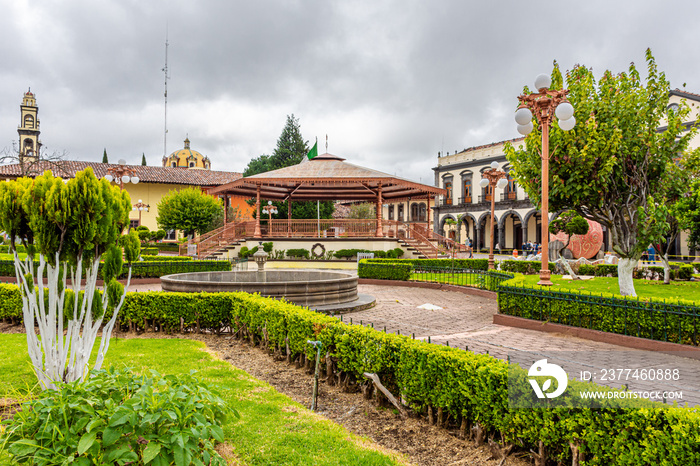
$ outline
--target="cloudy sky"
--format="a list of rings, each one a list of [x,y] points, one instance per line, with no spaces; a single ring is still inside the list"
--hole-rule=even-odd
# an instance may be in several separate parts
[[[329,140],[328,151],[357,164],[431,184],[438,151],[449,152],[518,136],[512,114],[524,85],[531,85],[537,73],[550,72],[555,58],[565,70],[580,62],[593,69],[598,77],[604,70],[623,71],[633,62],[643,69],[645,48],[650,47],[672,86],[700,94],[700,62],[696,58],[697,19],[700,14],[700,2],[629,0],[586,1],[352,0],[203,0],[199,1],[123,0],[1,1],[1,14],[0,121],[0,149],[16,141],[22,95],[30,86],[38,100],[42,142],[48,151],[66,151],[69,159],[100,161],[105,147],[112,163],[121,157],[136,165],[144,152],[149,165],[160,165],[164,150],[164,67],[166,27],[169,39],[168,123],[167,154],[183,147],[183,141],[188,134],[193,148],[211,157],[214,170],[242,171],[252,157],[272,152],[289,113],[299,118],[303,137],[324,151],[326,133]]]

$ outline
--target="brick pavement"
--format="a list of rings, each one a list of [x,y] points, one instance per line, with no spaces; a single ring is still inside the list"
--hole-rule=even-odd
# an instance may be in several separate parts
[[[631,349],[569,336],[501,326],[492,323],[493,316],[497,311],[497,300],[448,291],[397,286],[358,285],[358,292],[373,295],[377,300],[377,305],[371,309],[346,314],[343,320],[365,325],[373,324],[375,329],[408,335],[437,344],[447,344],[479,353],[486,353],[501,359],[519,363],[527,369],[535,357],[557,363],[565,369],[570,377],[579,378],[581,371],[596,372],[598,379],[615,369],[618,376],[614,381],[596,381],[619,388],[626,384],[630,390],[683,390],[683,403],[700,406],[700,361],[684,357],[681,353],[674,355],[649,351]],[[623,376],[624,380],[620,380],[618,369],[677,369],[680,373],[680,380],[659,382],[641,380]],[[424,304],[432,304],[443,309],[429,310],[417,308]]]

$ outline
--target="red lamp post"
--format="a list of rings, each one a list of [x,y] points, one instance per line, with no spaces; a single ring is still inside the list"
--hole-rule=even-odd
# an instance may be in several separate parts
[[[268,232],[268,236],[272,236],[272,231],[271,216],[278,213],[276,206],[272,205],[272,201],[268,201],[267,205],[262,207],[262,210],[269,215]]]
[[[130,183],[137,184],[140,180],[132,168],[126,166],[126,161],[123,159],[119,159],[118,165],[110,167],[107,173],[103,178],[110,182],[114,181],[115,183],[119,183],[120,187],[123,190],[124,183]]]
[[[549,214],[548,210],[549,178],[548,166],[549,158],[549,131],[554,115],[558,118],[559,128],[565,131],[572,130],[576,123],[573,106],[569,103],[565,96],[570,92],[566,89],[560,90],[549,90],[551,83],[550,77],[544,74],[538,76],[535,81],[535,88],[539,91],[528,95],[524,94],[518,97],[521,104],[515,114],[515,119],[518,124],[518,133],[528,135],[533,129],[532,119],[533,114],[541,126],[542,134],[542,149],[541,153],[542,167],[542,188],[541,211],[542,218],[541,227],[542,245],[540,279],[537,285],[552,286],[550,277],[548,243],[549,235]]]
[[[505,172],[498,167],[498,162],[491,162],[491,168],[486,170],[482,174],[482,178],[479,185],[483,188],[491,186],[491,201],[490,246],[488,264],[488,269],[491,270],[495,268],[494,255],[493,256],[494,242],[494,227],[495,205],[495,186],[502,190],[507,184],[507,176]]]

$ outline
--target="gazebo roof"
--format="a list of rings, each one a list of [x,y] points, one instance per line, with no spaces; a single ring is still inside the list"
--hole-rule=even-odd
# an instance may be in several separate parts
[[[446,190],[423,184],[345,162],[343,158],[326,153],[318,156],[311,160],[306,160],[299,164],[238,179],[210,190],[210,194],[226,194],[250,197],[256,197],[258,185],[261,198],[273,200],[285,200],[289,198],[299,201],[310,200],[344,200],[371,201],[376,200],[380,185],[383,199],[387,201],[401,200],[411,197],[426,197],[430,195],[446,195]]]

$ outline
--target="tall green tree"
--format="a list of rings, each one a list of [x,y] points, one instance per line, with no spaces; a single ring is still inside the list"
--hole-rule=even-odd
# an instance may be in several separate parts
[[[203,192],[199,189],[190,187],[180,191],[171,191],[161,199],[158,205],[158,215],[156,220],[160,228],[166,230],[174,229],[183,231],[186,235],[201,234],[207,232],[215,217],[222,209],[221,201]]]
[[[633,269],[649,244],[659,240],[668,230],[667,218],[668,208],[663,202],[663,183],[669,164],[677,154],[684,152],[696,129],[684,132],[683,121],[689,111],[686,105],[675,111],[667,110],[669,84],[664,74],[659,72],[651,51],[646,50],[647,76],[643,81],[633,63],[626,72],[615,74],[607,70],[597,82],[590,68],[579,65],[565,75],[570,99],[575,109],[576,127],[569,132],[561,131],[555,121],[552,125],[550,136],[550,184],[549,201],[551,211],[573,209],[584,217],[598,222],[606,227],[612,240],[612,248],[619,255],[618,280],[621,295],[635,295]],[[540,204],[541,169],[541,129],[534,119],[535,129],[525,140],[527,146],[516,148],[507,143],[506,156],[514,168],[512,172],[534,202]],[[556,62],[552,75],[552,88],[562,89],[563,78]]]
[[[142,166],[146,166],[147,164],[145,156],[145,153],[142,153],[142,159],[141,164]]]
[[[56,381],[70,382],[84,379],[88,373],[88,363],[100,329],[103,334],[92,369],[100,369],[109,345],[110,337],[131,278],[131,263],[138,258],[140,247],[137,236],[123,237],[124,255],[130,267],[126,288],[115,280],[122,270],[122,250],[118,245],[121,233],[128,224],[131,202],[127,192],[96,178],[91,168],[87,168],[66,183],[48,171],[34,179],[24,178],[0,184],[0,229],[9,235],[17,282],[21,292],[29,355],[42,388],[56,389]],[[101,296],[95,292],[101,258],[106,260],[101,272],[105,285]],[[23,244],[27,252],[26,258],[20,258],[15,246],[16,242]],[[103,326],[103,318],[108,310],[112,311],[111,319]],[[35,321],[38,327],[38,336],[35,331]],[[66,284],[69,276],[72,284]],[[66,293],[70,288],[72,296]]]
[[[262,155],[251,160],[243,172],[243,176],[249,176],[298,164],[305,158],[309,150],[308,141],[303,140],[298,119],[292,114],[287,116],[286,122],[272,155]],[[316,201],[296,202],[292,201],[292,218],[299,219],[317,219],[317,205]],[[320,218],[327,219],[331,218],[334,210],[334,205],[332,201],[322,201],[319,206]],[[286,218],[288,210],[287,201],[283,202],[273,202],[279,212],[272,218]]]
[[[105,147],[103,151],[103,156],[102,163],[109,163],[108,160],[107,152]]]

